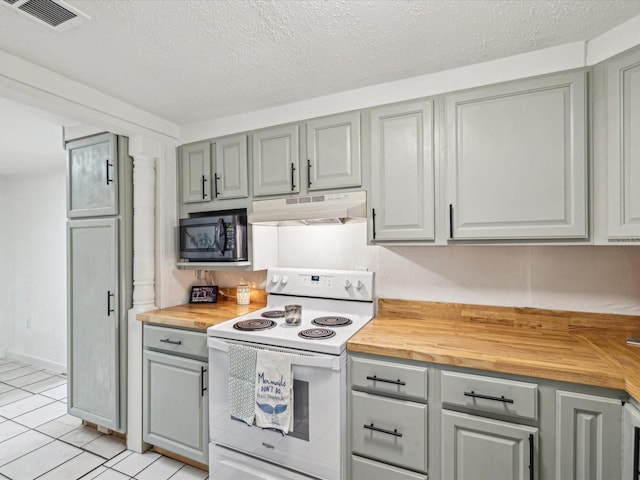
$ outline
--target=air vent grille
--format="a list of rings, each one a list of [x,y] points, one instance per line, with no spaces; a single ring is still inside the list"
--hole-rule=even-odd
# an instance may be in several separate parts
[[[89,19],[89,17],[62,0],[3,0],[2,4],[29,17],[33,20],[46,25],[57,31],[63,31],[75,26],[84,21]]]
[[[43,21],[51,26],[56,27],[62,23],[77,17],[77,15],[57,4],[51,0],[30,0],[19,7],[19,8]]]

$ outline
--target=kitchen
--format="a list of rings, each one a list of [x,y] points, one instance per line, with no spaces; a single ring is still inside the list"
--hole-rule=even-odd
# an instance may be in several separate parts
[[[280,227],[278,243],[278,265],[320,268],[350,268],[367,267],[376,274],[376,291],[380,297],[498,305],[514,305],[566,310],[638,314],[638,254],[635,247],[599,246],[452,246],[423,247],[401,246],[383,247],[367,245],[366,223],[325,228],[329,242],[317,230],[292,227]],[[418,97],[473,86],[468,78],[481,77],[488,83],[582,66],[584,44],[539,53],[523,67],[518,58],[481,66],[467,71],[440,76],[440,82],[454,82],[439,90],[430,87],[439,81],[437,76],[415,80],[352,94],[350,102],[345,102],[346,95],[325,98],[322,106],[312,100],[288,107],[274,108],[270,111],[193,125],[181,132],[179,145],[257,128]],[[173,201],[176,195],[175,160],[170,151],[156,165],[158,177],[157,227],[158,235],[157,252],[168,252],[156,261],[156,306],[163,307],[186,302],[189,286],[197,281],[193,272],[176,270],[172,229],[176,223]],[[246,273],[216,274],[217,282],[231,286],[249,278]],[[627,33],[619,52],[638,43],[632,33]],[[252,280],[258,287],[264,280],[264,276],[254,274]],[[374,92],[375,100],[367,102],[364,97]],[[313,248],[320,247],[323,255],[316,255]],[[363,166],[363,180],[367,177]],[[303,250],[298,245],[310,246]]]

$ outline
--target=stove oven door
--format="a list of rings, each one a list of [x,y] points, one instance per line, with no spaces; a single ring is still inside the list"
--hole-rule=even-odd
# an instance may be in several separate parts
[[[345,355],[337,356],[307,352],[302,355],[294,351],[283,349],[277,350],[293,352],[292,360],[294,383],[294,430],[287,435],[253,426],[232,418],[229,414],[228,397],[228,341],[210,337],[208,341],[209,351],[209,364],[210,438],[213,446],[220,446],[255,458],[246,457],[247,465],[254,464],[258,458],[300,473],[327,480],[340,480],[344,478],[343,466],[346,462],[343,457],[346,438],[346,380]],[[216,466],[212,463],[209,468],[214,480]]]

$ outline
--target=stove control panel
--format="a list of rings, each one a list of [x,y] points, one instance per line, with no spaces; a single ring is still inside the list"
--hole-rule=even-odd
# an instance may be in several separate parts
[[[268,293],[351,300],[368,301],[373,301],[374,295],[374,272],[362,271],[282,268],[268,269],[266,289]]]

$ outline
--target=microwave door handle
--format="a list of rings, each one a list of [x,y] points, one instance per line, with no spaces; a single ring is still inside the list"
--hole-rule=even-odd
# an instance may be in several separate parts
[[[220,252],[221,256],[225,253],[226,245],[226,230],[224,221],[221,217],[216,224],[215,233],[215,238],[214,242],[216,250]]]

